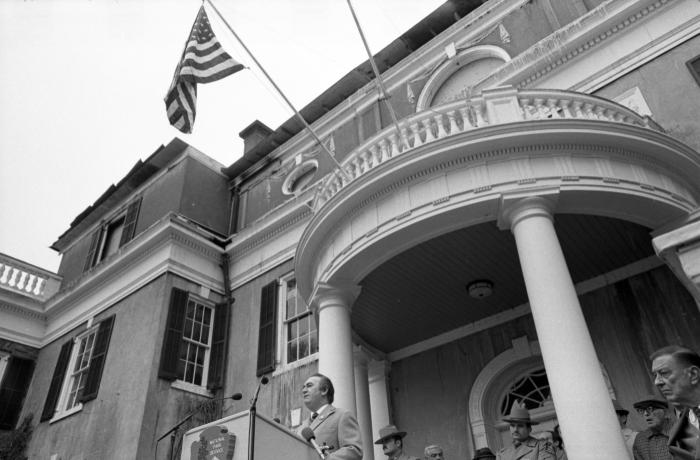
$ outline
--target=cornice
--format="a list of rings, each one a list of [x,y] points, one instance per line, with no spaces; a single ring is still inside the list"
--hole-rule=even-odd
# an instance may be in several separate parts
[[[45,314],[39,311],[14,304],[8,303],[4,301],[0,300],[0,310],[12,312],[12,313],[34,320],[45,322],[46,318]]]
[[[530,87],[535,82],[577,57],[590,52],[595,48],[644,19],[657,12],[666,5],[673,3],[673,0],[659,0],[643,2],[636,0],[627,0],[623,2],[605,2],[575,21],[556,31],[530,48],[502,67],[500,71],[489,76],[478,85],[482,87],[509,84],[518,88]],[[617,10],[611,13],[611,7],[619,6]],[[606,25],[604,21],[612,19],[611,23]],[[522,78],[517,75],[524,73],[528,74]],[[595,30],[603,25],[602,30]],[[620,18],[614,17],[621,14]]]
[[[245,234],[239,238],[234,237],[231,243],[226,250],[233,258],[237,258],[251,251],[290,229],[301,222],[310,218],[312,214],[311,208],[307,205],[298,206],[286,214],[273,221],[271,220],[267,222],[261,220],[260,225],[247,228]]]

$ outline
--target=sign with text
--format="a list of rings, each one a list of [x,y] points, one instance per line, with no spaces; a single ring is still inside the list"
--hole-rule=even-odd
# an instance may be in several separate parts
[[[227,428],[222,426],[213,426],[206,429],[201,432],[197,441],[192,442],[190,449],[190,458],[198,460],[232,460],[234,453],[236,435],[229,433]]]

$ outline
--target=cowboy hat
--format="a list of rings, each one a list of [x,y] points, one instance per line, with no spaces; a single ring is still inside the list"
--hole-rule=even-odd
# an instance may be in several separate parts
[[[379,438],[373,444],[382,444],[386,439],[396,437],[401,438],[405,437],[407,433],[403,431],[399,431],[395,425],[387,425],[379,430]]]

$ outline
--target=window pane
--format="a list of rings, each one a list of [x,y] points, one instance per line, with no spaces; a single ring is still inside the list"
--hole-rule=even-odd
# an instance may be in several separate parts
[[[298,320],[297,322],[299,326],[298,327],[298,334],[299,336],[303,336],[308,333],[309,326],[308,317],[307,315],[307,317],[303,317]]]
[[[193,383],[196,385],[201,385],[202,383],[203,370],[203,366],[195,366]]]
[[[186,367],[186,371],[185,375],[184,380],[191,383],[193,378],[194,372],[194,365],[190,363],[187,363]]]
[[[197,305],[195,320],[196,321],[200,323],[203,321],[203,313],[204,307],[201,305]]]
[[[288,362],[293,362],[297,360],[297,342],[293,340],[288,343],[288,352],[287,354]]]
[[[294,340],[298,336],[297,331],[297,325],[298,321],[294,321],[288,324],[288,341],[290,341]]]
[[[314,330],[314,332],[310,334],[310,354],[312,354],[318,352],[318,337],[316,332]]]
[[[299,359],[303,358],[309,355],[308,339],[305,337],[299,340],[298,355]]]

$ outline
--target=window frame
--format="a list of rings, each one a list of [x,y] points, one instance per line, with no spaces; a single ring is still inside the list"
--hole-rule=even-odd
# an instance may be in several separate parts
[[[93,325],[72,339],[72,343],[70,355],[61,386],[60,392],[53,415],[49,421],[50,424],[82,410],[83,406],[82,397],[82,391],[84,391],[87,378],[92,361],[93,354],[97,341],[97,337],[99,330],[99,323]],[[84,380],[82,389],[80,393],[76,395],[76,403],[70,408],[66,408],[75,373],[74,369],[80,349],[81,342],[91,336],[93,336],[92,344],[87,360],[87,365],[82,371]]]
[[[207,390],[209,381],[210,364],[214,334],[214,329],[216,309],[214,303],[200,297],[190,292],[185,303],[185,320],[187,319],[187,309],[191,301],[195,304],[195,309],[198,303],[210,311],[210,318],[208,338],[208,343],[206,347],[203,365],[202,380],[201,384],[193,383],[178,377],[175,380],[178,386],[184,389],[202,389]],[[183,342],[190,343],[194,343],[197,347],[202,345],[188,338],[185,338],[183,325],[183,333],[180,339],[180,347],[183,347]],[[185,366],[183,378],[187,375],[187,370]],[[178,362],[180,358],[178,354]]]
[[[283,276],[278,281],[278,297],[277,338],[277,357],[274,375],[280,374],[297,367],[305,365],[318,359],[318,329],[317,318],[308,305],[306,311],[289,319],[287,317],[287,307],[288,283],[296,279],[295,272],[290,272]],[[316,326],[315,330],[317,335],[316,339],[317,349],[306,356],[297,359],[289,363],[288,348],[289,337],[288,330],[288,325],[294,321],[296,321],[309,316],[314,316],[313,320]],[[303,299],[297,296],[297,301],[301,301],[305,303]]]
[[[90,235],[91,240],[87,256],[83,270],[85,272],[100,264],[111,255],[117,253],[119,249],[133,239],[135,235],[136,226],[139,217],[142,198],[139,196],[127,203],[108,219],[104,220]],[[110,236],[114,235],[114,230],[121,227],[121,231],[116,242],[116,249],[110,253],[105,253]]]

